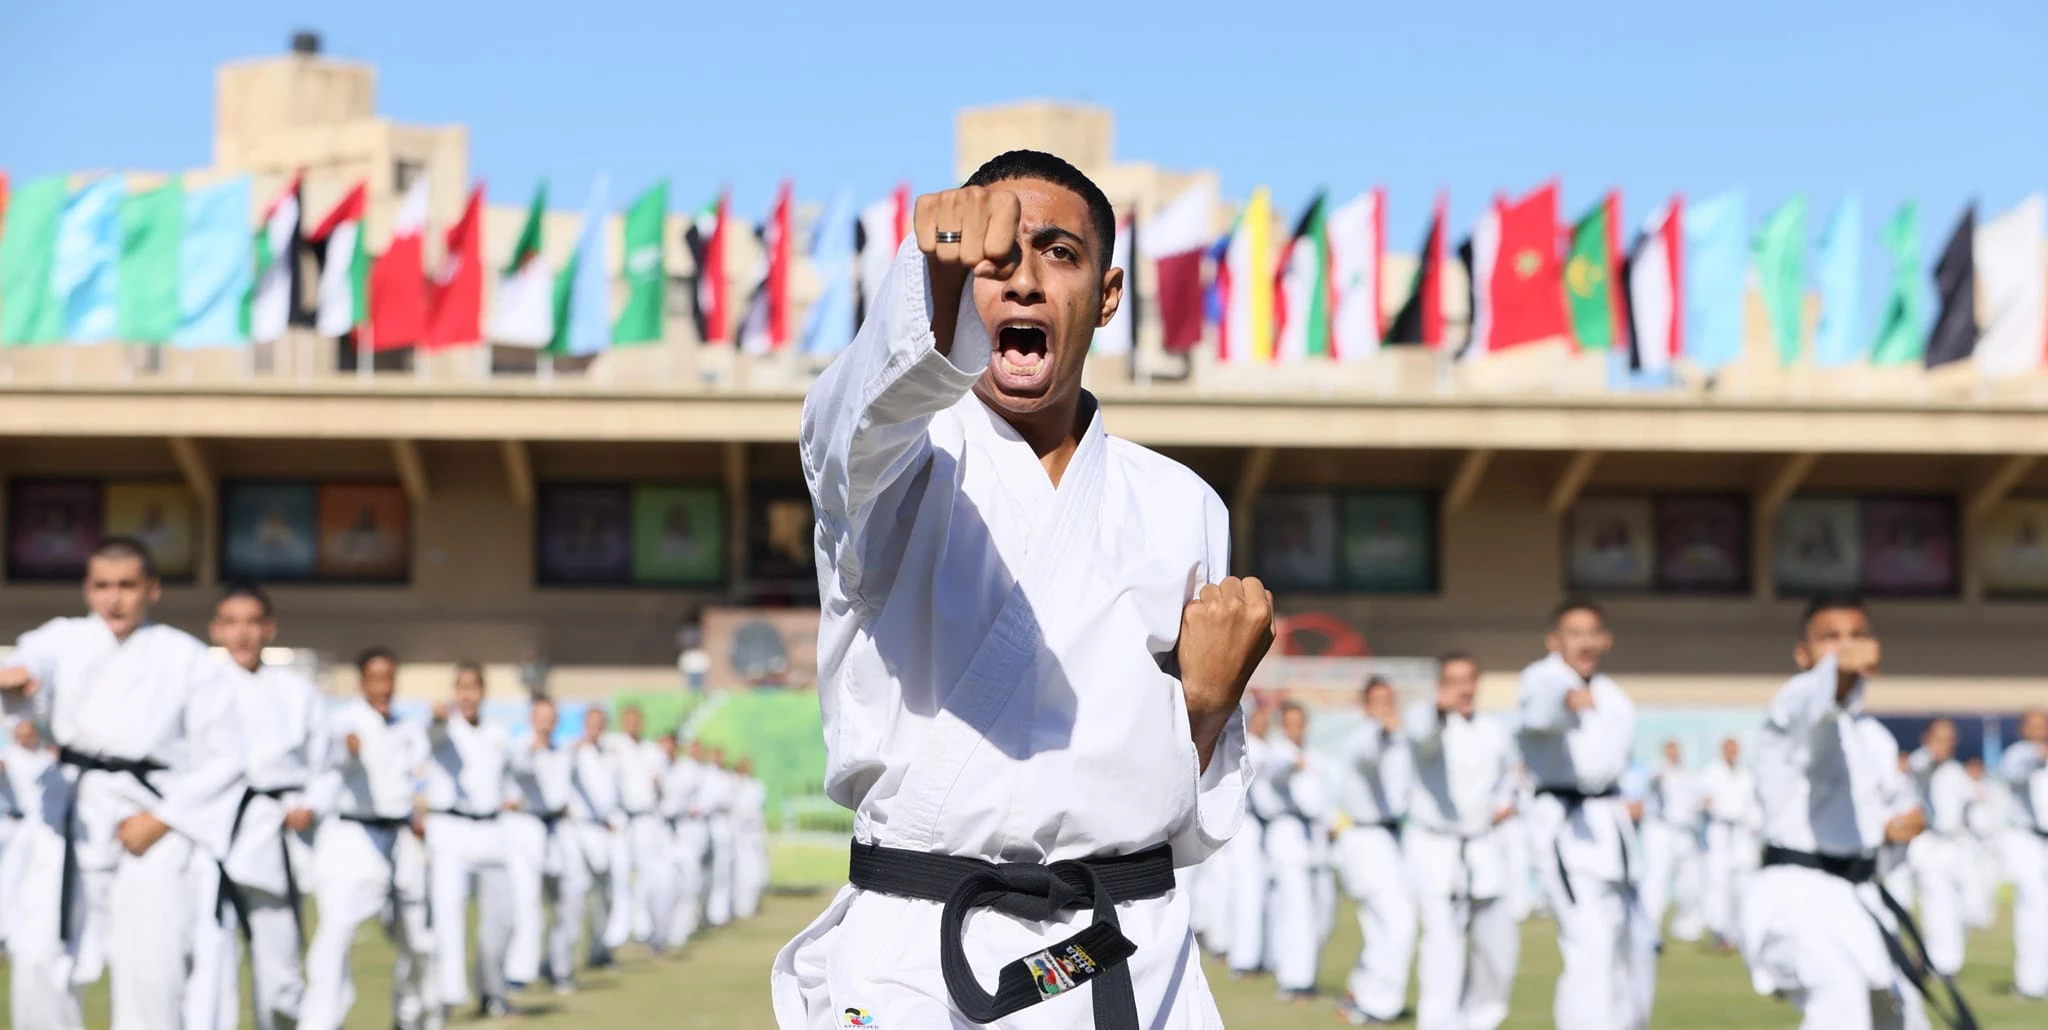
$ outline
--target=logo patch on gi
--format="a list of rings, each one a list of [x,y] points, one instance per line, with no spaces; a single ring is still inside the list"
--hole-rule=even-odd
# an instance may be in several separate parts
[[[848,1007],[842,1011],[840,1022],[842,1028],[878,1028],[880,1024],[867,1010],[856,1007]]]
[[[1050,998],[1076,987],[1076,982],[1072,975],[1073,968],[1070,962],[1047,951],[1043,951],[1022,960],[1030,971],[1035,985],[1043,998]]]

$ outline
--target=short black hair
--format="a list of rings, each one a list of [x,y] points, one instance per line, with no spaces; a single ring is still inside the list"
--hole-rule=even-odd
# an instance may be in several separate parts
[[[1045,152],[1019,149],[1002,153],[982,164],[962,186],[986,187],[1007,180],[1031,180],[1044,182],[1067,189],[1082,198],[1088,209],[1092,231],[1096,234],[1099,265],[1105,271],[1112,265],[1116,225],[1113,207],[1101,189],[1075,166],[1061,158]]]
[[[550,707],[559,707],[553,698],[546,694],[534,694],[530,701],[530,707],[536,707],[544,704]]]
[[[275,613],[273,603],[265,591],[255,583],[247,582],[235,582],[228,585],[217,598],[215,604],[215,612],[226,602],[239,598],[250,600],[258,604],[263,618],[268,619],[273,618]]]
[[[1438,654],[1437,661],[1439,670],[1455,662],[1467,662],[1473,664],[1476,670],[1479,664],[1476,658],[1469,652],[1459,649],[1453,649]]]
[[[157,578],[157,571],[153,556],[146,544],[137,538],[119,535],[102,538],[90,552],[89,559],[107,558],[117,560],[138,560],[141,564],[145,579]]]
[[[484,668],[480,662],[466,659],[456,662],[455,667],[455,677],[459,680],[464,673],[473,673],[481,682],[486,680]]]
[[[358,653],[355,662],[359,675],[365,672],[371,663],[378,660],[389,660],[395,667],[398,663],[398,657],[392,649],[381,645],[374,645],[364,649]]]
[[[1300,712],[1305,718],[1308,713],[1306,706],[1298,700],[1289,699],[1280,705],[1280,711],[1283,716],[1292,712]]]
[[[1809,599],[1799,623],[1797,639],[1805,639],[1808,628],[1815,617],[1828,611],[1854,611],[1863,613],[1868,619],[1868,610],[1861,596],[1852,593],[1834,592],[1824,592],[1815,595]]]
[[[1599,603],[1590,597],[1583,595],[1570,595],[1563,600],[1552,610],[1550,623],[1553,628],[1560,624],[1564,617],[1575,612],[1588,612],[1598,619],[1604,628],[1608,623],[1604,610]]]
[[[1386,677],[1375,674],[1368,677],[1361,691],[1362,694],[1370,694],[1374,689],[1379,688],[1393,689],[1393,685]]]

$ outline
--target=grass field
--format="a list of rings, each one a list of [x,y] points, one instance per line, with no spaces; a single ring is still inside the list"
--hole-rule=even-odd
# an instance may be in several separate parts
[[[774,952],[821,909],[829,897],[827,886],[843,873],[843,854],[815,848],[781,848],[774,857],[778,883],[815,886],[769,896],[759,917],[700,937],[680,956],[660,960],[629,950],[617,971],[583,974],[579,993],[563,998],[537,993],[526,998],[527,1014],[513,1024],[525,1030],[589,1030],[594,1027],[658,1026],[675,1030],[751,1030],[772,1027],[767,996],[767,971]],[[1740,958],[1709,953],[1698,946],[1674,944],[1664,956],[1653,1026],[1662,1030],[1725,1030],[1737,1027],[1792,1027],[1798,1020],[1791,1008],[1753,994]],[[2004,922],[1971,938],[1963,985],[1984,1030],[2018,1030],[2048,1026],[2048,1012],[2010,997],[2011,931]],[[1281,1006],[1269,979],[1232,981],[1213,963],[1207,970],[1227,1023],[1234,1030],[1265,1030],[1309,1026],[1339,1026],[1331,1000]],[[1549,922],[1527,922],[1509,1030],[1547,1029],[1559,958]],[[355,948],[358,1003],[348,1026],[370,1030],[388,1029],[391,953],[374,927],[366,927]],[[1343,977],[1358,948],[1359,932],[1347,903],[1323,959],[1319,984],[1327,994],[1341,995]],[[89,992],[87,1026],[106,1026],[106,991],[103,983]],[[0,990],[5,988],[7,971],[0,963]]]

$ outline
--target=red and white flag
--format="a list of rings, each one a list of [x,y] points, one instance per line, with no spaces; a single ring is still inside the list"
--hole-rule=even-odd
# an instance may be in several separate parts
[[[1376,354],[1382,342],[1382,269],[1385,245],[1385,188],[1375,188],[1331,212],[1327,228],[1335,303],[1332,331],[1333,357],[1342,362],[1362,361]]]
[[[1683,294],[1683,199],[1675,195],[1669,203],[1661,206],[1647,218],[1626,263],[1625,272],[1629,303],[1630,368],[1636,372],[1661,373],[1669,370],[1683,346],[1684,299]]]
[[[911,202],[909,185],[900,183],[890,195],[867,206],[859,212],[856,232],[857,268],[862,306],[857,323],[863,321],[902,242],[908,234]]]
[[[434,348],[477,343],[482,340],[481,307],[484,275],[481,234],[482,230],[484,187],[480,182],[471,192],[462,217],[445,235],[446,249],[439,272],[429,290],[429,319],[422,341],[422,347]]]
[[[371,344],[380,351],[419,344],[427,323],[428,289],[424,270],[423,243],[430,198],[427,175],[415,177],[396,215],[390,242],[372,267],[369,290]]]
[[[1216,239],[1214,219],[1218,204],[1214,182],[1204,179],[1189,187],[1154,215],[1136,236],[1137,249],[1144,260],[1151,262],[1162,330],[1162,346],[1168,353],[1185,353],[1202,339],[1204,319],[1204,296],[1202,280],[1202,259]],[[1135,298],[1127,290],[1126,303],[1135,303]]]
[[[750,308],[742,329],[740,342],[744,352],[757,355],[777,352],[786,347],[790,339],[787,297],[787,284],[791,252],[790,234],[791,184],[785,180],[779,188],[775,205],[761,232],[765,261],[755,288]]]

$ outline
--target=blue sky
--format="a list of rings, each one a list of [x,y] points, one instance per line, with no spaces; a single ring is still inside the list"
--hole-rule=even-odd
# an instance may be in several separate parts
[[[793,176],[801,198],[823,201],[844,183],[866,198],[904,177],[926,190],[950,177],[952,113],[963,106],[1038,96],[1107,104],[1117,112],[1119,155],[1179,167],[1218,167],[1229,196],[1266,183],[1290,213],[1316,191],[1389,186],[1393,243],[1411,248],[1436,188],[1448,188],[1461,232],[1485,198],[1560,176],[1570,215],[1611,184],[1624,188],[1630,224],[1674,189],[1698,196],[1735,186],[1747,188],[1753,220],[1798,191],[1813,201],[1812,233],[1844,190],[1864,192],[1872,234],[1903,196],[1918,196],[1931,252],[1969,197],[1989,214],[2048,184],[2048,8],[2038,0],[1799,3],[1778,0],[1492,3],[961,3],[498,2],[227,0],[190,4],[13,2],[0,48],[0,165],[20,175],[84,168],[178,168],[209,162],[212,70],[222,60],[280,52],[293,27],[320,29],[332,54],[377,63],[382,111],[403,121],[468,123],[474,168],[498,201],[521,202],[539,177],[552,180],[558,206],[575,206],[594,172],[608,170],[617,193],[667,175],[674,207],[689,208],[730,182],[739,212],[764,210],[779,177]]]

